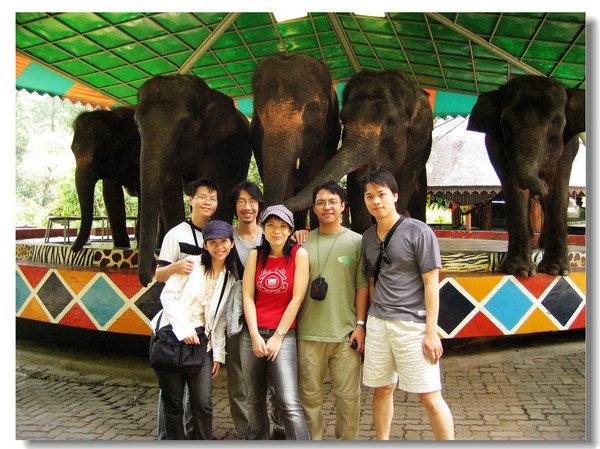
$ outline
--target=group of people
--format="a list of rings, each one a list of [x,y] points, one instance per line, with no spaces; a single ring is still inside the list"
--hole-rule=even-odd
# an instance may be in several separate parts
[[[345,190],[335,182],[326,182],[313,191],[313,210],[320,224],[315,230],[294,232],[294,215],[282,205],[265,206],[261,190],[249,180],[238,185],[230,194],[237,216],[237,226],[211,218],[222,198],[217,184],[204,178],[189,184],[186,192],[191,209],[191,217],[165,234],[154,277],[165,285],[161,294],[162,311],[150,322],[153,328],[171,325],[177,338],[187,344],[199,344],[196,328],[212,333],[202,368],[155,368],[160,388],[158,411],[158,439],[212,439],[212,380],[226,364],[231,413],[238,438],[255,439],[281,438],[303,440],[322,440],[324,425],[322,413],[325,374],[329,371],[336,410],[335,438],[349,440],[358,439],[361,383],[373,388],[373,418],[377,439],[389,439],[394,409],[393,395],[396,387],[420,395],[436,439],[454,439],[453,417],[441,394],[440,358],[443,351],[437,331],[439,300],[438,277],[441,261],[436,236],[424,222],[400,216],[395,207],[399,192],[394,177],[383,169],[368,174],[363,180],[364,203],[377,223],[362,236],[342,226],[341,216],[348,203]],[[236,335],[229,334],[227,306],[237,292],[235,282],[241,283],[244,328]]]

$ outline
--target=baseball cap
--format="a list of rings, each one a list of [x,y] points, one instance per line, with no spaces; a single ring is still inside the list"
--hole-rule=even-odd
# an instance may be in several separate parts
[[[228,223],[220,220],[210,220],[202,229],[203,240],[216,239],[233,238],[233,230],[232,226]]]
[[[280,205],[273,205],[266,208],[262,213],[260,217],[259,222],[262,226],[266,220],[269,216],[274,215],[276,216],[285,222],[293,229],[294,227],[294,220],[292,212],[283,205],[279,204]]]

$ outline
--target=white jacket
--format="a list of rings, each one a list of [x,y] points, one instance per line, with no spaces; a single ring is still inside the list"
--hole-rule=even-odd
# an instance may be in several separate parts
[[[160,297],[163,308],[163,314],[159,324],[161,328],[171,323],[175,335],[180,341],[189,336],[195,334],[195,328],[192,320],[187,311],[194,297],[200,292],[204,291],[206,278],[204,266],[200,265],[198,260],[199,256],[191,256],[196,262],[192,271],[189,275],[174,274],[167,280]],[[225,364],[226,350],[225,352],[226,312],[231,289],[235,282],[235,277],[229,273],[225,290],[217,312],[216,309],[223,286],[226,273],[222,272],[219,275],[210,305],[206,325],[206,333],[210,333],[211,344],[213,352],[213,360]],[[161,311],[149,323],[154,332]]]

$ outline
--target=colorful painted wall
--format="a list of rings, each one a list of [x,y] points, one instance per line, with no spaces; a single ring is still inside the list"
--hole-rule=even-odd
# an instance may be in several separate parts
[[[135,268],[137,264],[137,251],[85,248],[75,256],[67,245],[17,244],[16,285],[16,316],[31,320],[100,331],[139,335],[150,335],[149,321],[160,308],[159,294],[163,284],[154,283],[145,288],[139,283]],[[586,297],[585,251],[569,254],[574,272],[566,277],[539,274],[531,278],[524,278],[504,275],[496,271],[503,257],[503,253],[443,253],[440,292],[440,316],[437,330],[443,338],[510,335],[550,331],[560,331],[585,327]],[[540,259],[540,253],[535,251],[531,258]]]

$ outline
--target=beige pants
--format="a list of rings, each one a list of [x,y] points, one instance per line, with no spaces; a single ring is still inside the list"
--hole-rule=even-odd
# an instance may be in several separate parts
[[[360,401],[361,365],[361,355],[350,348],[347,342],[337,343],[332,343],[298,340],[299,391],[301,404],[312,440],[321,440],[324,427],[322,412],[325,376],[328,368],[330,373],[332,390],[335,399],[336,419],[335,431],[336,439],[349,440],[356,440],[358,436]]]

